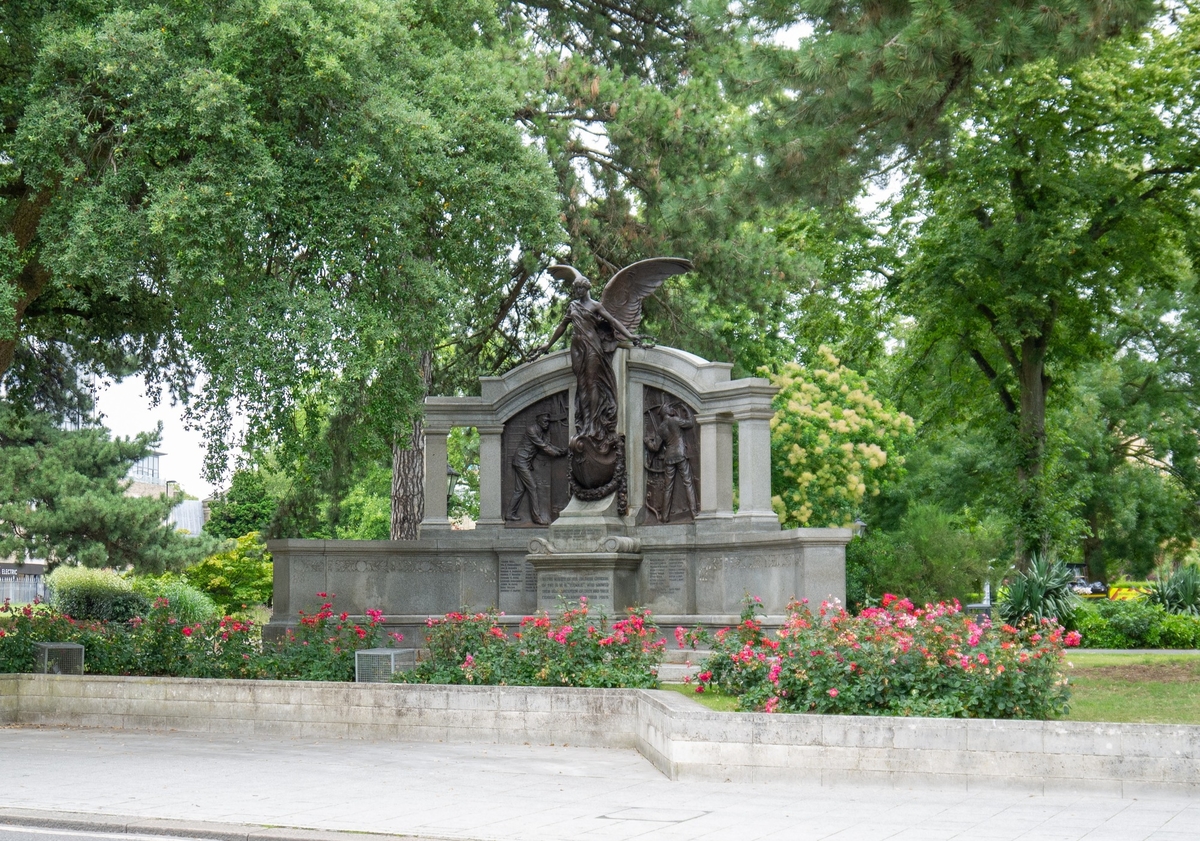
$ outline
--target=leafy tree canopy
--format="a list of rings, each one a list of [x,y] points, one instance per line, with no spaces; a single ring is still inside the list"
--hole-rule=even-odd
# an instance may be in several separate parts
[[[1186,297],[1194,283],[1200,131],[1195,105],[1200,80],[1197,16],[1185,15],[1175,29],[1107,45],[1095,57],[1067,66],[1053,59],[1029,63],[1007,76],[980,83],[975,104],[952,111],[953,132],[946,157],[922,159],[895,213],[896,264],[888,279],[890,297],[915,325],[905,352],[914,369],[928,374],[938,389],[922,392],[927,412],[987,419],[997,451],[1010,453],[1015,522],[1027,553],[1063,531],[1059,476],[1050,469],[1062,431],[1046,421],[1084,366],[1126,354],[1131,375],[1137,358],[1167,362],[1154,351],[1146,319],[1137,313],[1147,300],[1157,301],[1157,344],[1169,348]],[[1165,444],[1168,424],[1131,405],[1132,415],[1111,419],[1129,435],[1152,434]],[[1189,391],[1194,380],[1162,370],[1169,380]],[[992,406],[979,412],[969,397],[986,393]],[[1143,336],[1120,350],[1120,333],[1132,331]],[[1188,434],[1175,424],[1172,439],[1186,448]],[[1194,463],[1176,469],[1194,474]]]
[[[948,111],[969,105],[980,82],[1009,78],[1024,64],[1049,58],[1070,61],[1090,53],[1107,39],[1143,27],[1158,10],[1154,0],[1049,0],[1035,4],[1005,0],[988,4],[966,0],[931,0],[855,3],[836,0],[747,0],[738,15],[754,46],[734,68],[732,81],[742,100],[758,105],[755,122],[767,190],[782,199],[799,194],[834,203],[855,198],[865,178],[878,173],[946,134],[939,118]]]
[[[352,404],[364,427],[386,439],[401,425],[424,390],[417,354],[443,338],[449,309],[466,293],[478,314],[490,309],[496,276],[511,270],[510,255],[518,244],[544,253],[557,234],[549,170],[512,121],[528,85],[522,64],[506,61],[496,46],[505,37],[491,4],[467,0],[416,2],[318,0],[279,3],[251,0],[198,4],[173,0],[105,0],[94,3],[14,3],[0,9],[0,336],[0,371],[14,394],[58,363],[110,372],[132,366],[185,399],[220,442],[231,405],[250,416],[250,438],[269,437],[305,393],[334,375],[335,400]]]
[[[253,532],[266,532],[270,526],[278,504],[267,488],[263,477],[258,470],[240,469],[234,472],[229,489],[215,496],[210,505],[210,516],[204,527],[205,532],[221,538],[238,538]]]

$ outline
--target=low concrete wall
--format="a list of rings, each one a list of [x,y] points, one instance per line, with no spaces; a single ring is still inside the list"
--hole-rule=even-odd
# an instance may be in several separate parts
[[[1088,790],[1126,797],[1166,791],[1200,793],[1200,727],[1101,723],[810,715],[728,714],[682,706],[691,702],[673,693],[645,693],[638,714],[639,750],[670,778],[723,781],[770,782],[797,778],[827,784],[854,782],[899,787],[925,786],[966,791],[1015,787],[1037,793]]]
[[[21,676],[10,674],[2,674],[0,678],[0,725],[17,723],[18,719],[19,689],[20,684],[18,682]]]
[[[1036,793],[1089,790],[1127,797],[1170,792],[1200,793],[1200,726],[716,713],[677,693],[661,691],[237,681],[86,676],[0,675],[0,722],[308,737],[480,743],[554,744],[637,749],[671,779],[766,782],[864,783],[900,787],[934,787],[968,791],[1012,787]]]
[[[635,747],[637,694],[629,690],[542,689],[527,687],[487,687],[93,676],[19,675],[0,680],[0,693],[17,697],[14,723],[303,737],[438,742],[569,744],[629,748]]]

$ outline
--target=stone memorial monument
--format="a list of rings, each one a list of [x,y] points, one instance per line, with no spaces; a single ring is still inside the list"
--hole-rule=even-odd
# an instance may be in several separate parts
[[[770,421],[775,388],[760,378],[730,379],[730,364],[710,362],[680,350],[657,346],[639,332],[642,300],[672,276],[691,270],[686,259],[660,258],[638,262],[613,275],[598,301],[591,297],[591,283],[571,266],[551,267],[553,276],[571,284],[572,300],[552,336],[531,361],[499,377],[481,378],[479,397],[428,397],[425,402],[425,516],[417,542],[272,540],[275,571],[274,632],[295,621],[296,610],[315,608],[317,592],[336,593],[340,609],[356,614],[379,607],[400,630],[419,635],[426,618],[455,610],[497,608],[514,618],[582,597],[613,614],[633,605],[651,608],[663,623],[723,625],[734,621],[746,595],[760,596],[768,615],[780,615],[791,598],[844,599],[844,548],[852,536],[851,529],[782,529],[771,507]],[[474,427],[480,438],[480,515],[474,529],[454,530],[447,516],[447,436],[453,427]],[[733,442],[735,427],[738,443],[737,507],[734,503]],[[550,352],[570,329],[569,349]]]

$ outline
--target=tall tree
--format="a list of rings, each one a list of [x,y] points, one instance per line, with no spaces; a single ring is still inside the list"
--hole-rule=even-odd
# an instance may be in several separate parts
[[[11,395],[58,364],[124,373],[130,364],[183,399],[208,424],[214,443],[226,441],[231,406],[250,418],[249,446],[262,446],[287,429],[297,404],[318,389],[370,436],[389,443],[406,428],[423,392],[420,355],[443,340],[447,315],[468,290],[486,290],[510,270],[515,246],[545,252],[558,236],[550,171],[514,124],[524,72],[494,47],[503,34],[492,5],[474,0],[423,2],[315,0],[306,3],[103,0],[90,4],[16,3],[0,7],[0,340],[0,370]]]
[[[1063,459],[1083,525],[1081,549],[1091,579],[1107,580],[1114,562],[1130,575],[1142,577],[1158,564],[1189,549],[1200,524],[1200,319],[1195,276],[1175,291],[1145,290],[1122,306],[1117,322],[1103,334],[1112,354],[1083,369],[1057,415],[1070,446],[1064,448]]]
[[[1017,520],[1024,554],[1046,544],[1052,531],[1046,471],[1048,405],[1057,387],[1082,365],[1110,353],[1101,334],[1139,294],[1178,289],[1189,281],[1196,248],[1196,190],[1200,159],[1200,120],[1194,106],[1200,87],[1196,17],[1188,13],[1174,31],[1155,31],[1131,43],[1111,43],[1095,57],[1067,67],[1053,60],[1031,63],[1009,76],[980,84],[974,104],[948,116],[955,127],[946,156],[921,162],[895,214],[902,258],[888,282],[899,306],[920,324],[909,351],[919,358],[938,358],[930,349],[943,345],[970,359],[1005,419],[997,428],[999,444],[1014,453]]]
[[[232,474],[229,489],[216,495],[211,502],[209,518],[204,526],[205,533],[224,538],[239,538],[254,532],[267,534],[277,507],[277,501],[269,494],[261,470],[239,469]]]

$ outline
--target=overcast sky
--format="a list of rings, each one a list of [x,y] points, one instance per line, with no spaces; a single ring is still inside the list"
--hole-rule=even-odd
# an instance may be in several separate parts
[[[117,436],[130,437],[141,432],[151,431],[160,420],[164,425],[159,450],[165,454],[160,461],[161,479],[179,482],[185,492],[200,499],[208,498],[219,488],[203,480],[203,439],[199,432],[184,428],[181,407],[171,405],[165,400],[154,407],[144,393],[144,382],[138,377],[132,377],[116,384],[98,383],[97,409],[103,423]]]

